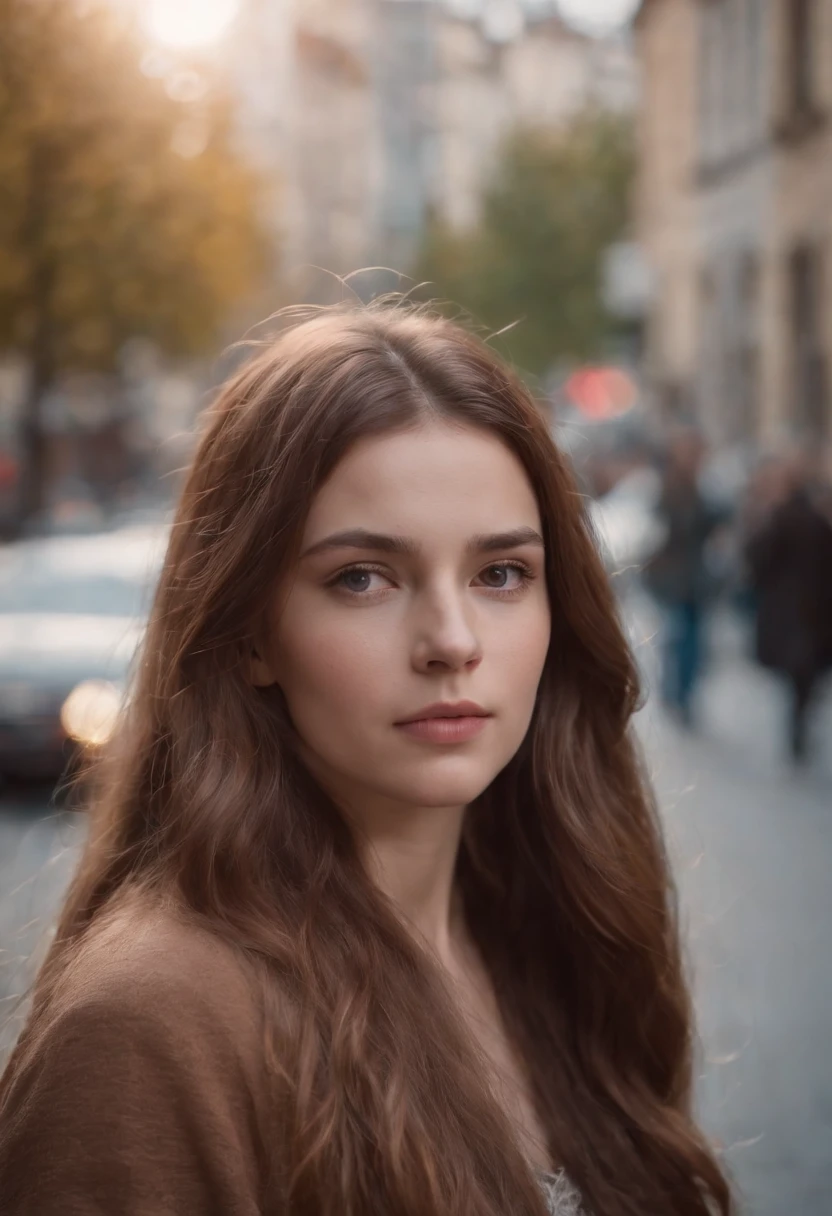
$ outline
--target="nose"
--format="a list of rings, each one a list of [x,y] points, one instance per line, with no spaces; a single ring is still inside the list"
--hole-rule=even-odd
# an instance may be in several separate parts
[[[481,641],[476,626],[475,609],[457,589],[447,588],[435,590],[417,610],[418,614],[412,654],[414,668],[422,673],[445,670],[456,671],[476,667],[482,659]]]

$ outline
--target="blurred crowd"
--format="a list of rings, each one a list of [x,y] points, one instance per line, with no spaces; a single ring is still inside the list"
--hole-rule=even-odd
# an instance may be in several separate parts
[[[665,709],[686,729],[697,726],[697,691],[708,656],[707,634],[710,617],[718,607],[728,607],[747,625],[750,653],[757,662],[779,675],[788,694],[788,717],[782,726],[788,754],[796,764],[807,760],[824,742],[812,736],[812,715],[832,665],[832,488],[810,451],[792,444],[747,462],[744,472],[728,481],[720,472],[726,465],[726,453],[713,452],[696,426],[680,424],[671,429],[658,447],[637,454],[617,470],[620,479],[601,496],[600,505],[638,493],[645,522],[629,554],[618,552],[617,559],[630,556],[642,566],[642,582],[659,607],[662,622],[660,695]]]

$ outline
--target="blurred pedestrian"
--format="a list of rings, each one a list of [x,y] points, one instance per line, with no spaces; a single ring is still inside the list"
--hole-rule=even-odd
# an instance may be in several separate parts
[[[715,581],[707,559],[707,548],[714,532],[724,518],[724,512],[710,503],[701,491],[699,479],[707,449],[704,439],[694,427],[679,427],[671,435],[667,446],[660,492],[655,510],[664,530],[664,539],[645,567],[644,576],[645,585],[659,603],[663,613],[661,696],[664,704],[686,727],[692,724],[694,713],[694,696],[702,666],[704,618],[713,594]]]
[[[766,465],[755,480],[750,513],[746,557],[756,604],[755,641],[757,658],[763,665],[780,673],[788,683],[790,698],[788,742],[792,758],[799,763],[807,757],[809,717],[823,673],[832,666],[832,523],[813,493],[805,459],[797,454]]]

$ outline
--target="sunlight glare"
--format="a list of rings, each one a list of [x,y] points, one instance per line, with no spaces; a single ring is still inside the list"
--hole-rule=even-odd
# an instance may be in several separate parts
[[[240,0],[150,0],[147,9],[147,26],[151,34],[157,41],[172,47],[191,47],[205,45],[215,42],[221,37],[237,15]]]
[[[615,32],[631,20],[639,6],[639,0],[558,0],[558,9],[562,17],[570,24],[588,33],[600,34]]]

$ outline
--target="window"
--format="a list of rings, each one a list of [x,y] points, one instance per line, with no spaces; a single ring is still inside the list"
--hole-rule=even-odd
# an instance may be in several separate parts
[[[760,368],[759,345],[760,265],[756,250],[746,250],[740,258],[738,277],[738,303],[739,325],[735,355],[734,377],[735,405],[735,433],[738,438],[753,437],[757,431],[759,411],[759,376]]]
[[[763,0],[711,0],[706,4],[697,5],[699,28],[699,124],[704,167],[718,167],[720,163],[749,150],[760,137],[761,117],[762,42]]]
[[[748,128],[752,139],[761,136],[761,123],[763,116],[763,98],[762,83],[765,70],[763,40],[763,27],[764,11],[760,0],[745,0],[745,26],[744,37],[746,49],[746,67],[745,82]]]
[[[792,374],[791,393],[794,406],[794,421],[799,430],[808,438],[823,439],[827,431],[828,408],[827,398],[828,392],[827,360],[823,342],[822,291],[823,262],[819,251],[811,245],[801,245],[793,251],[789,264],[792,349]]]
[[[813,81],[813,61],[812,44],[814,0],[786,0],[787,28],[787,86],[789,107],[792,113],[802,114],[812,110],[814,98]]]
[[[720,32],[718,27],[719,13],[714,4],[699,8],[699,33],[700,43],[699,66],[699,114],[700,134],[703,158],[706,163],[715,159],[721,122],[720,105],[720,64],[719,60]]]
[[[719,401],[722,395],[723,359],[721,340],[723,329],[720,323],[720,288],[719,265],[713,261],[700,267],[697,281],[698,309],[698,366],[696,378],[696,400],[700,413],[711,422],[716,412],[714,403]]]

